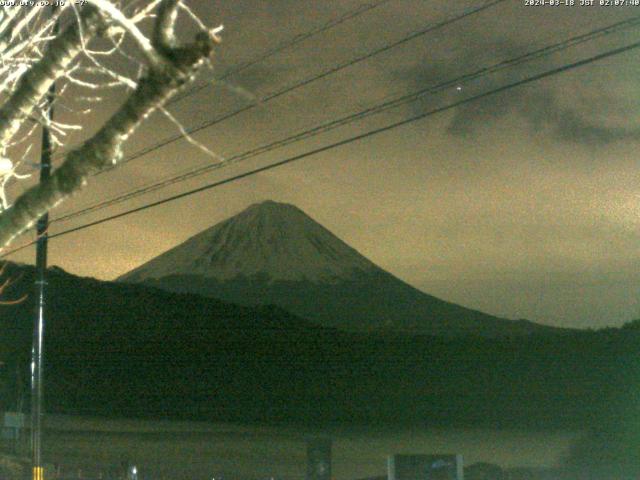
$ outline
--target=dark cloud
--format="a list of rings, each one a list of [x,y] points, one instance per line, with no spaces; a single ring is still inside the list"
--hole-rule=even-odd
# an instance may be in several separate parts
[[[477,133],[490,122],[497,122],[510,116],[516,116],[524,120],[530,134],[534,136],[541,134],[559,141],[590,146],[602,146],[618,141],[635,139],[640,132],[640,128],[634,125],[627,126],[611,125],[593,112],[593,108],[586,108],[582,105],[565,105],[559,97],[563,91],[552,91],[547,88],[538,86],[514,90],[465,105],[457,109],[448,127],[448,132],[454,136],[468,137]],[[620,100],[610,97],[610,103],[602,108],[613,109]],[[589,102],[588,98],[582,101]],[[598,99],[592,99],[593,103]]]
[[[602,146],[625,140],[634,140],[640,132],[640,124],[636,118],[639,107],[630,105],[629,98],[635,98],[634,76],[613,77],[602,75],[607,69],[597,69],[587,78],[573,83],[564,75],[555,76],[543,82],[536,82],[466,104],[457,108],[447,128],[447,133],[460,138],[473,137],[484,129],[497,127],[499,121],[518,120],[517,124],[525,126],[525,132],[534,138],[540,135],[566,143],[590,146]],[[454,63],[447,56],[440,58],[433,56],[394,71],[392,75],[395,81],[402,81],[411,92],[440,84],[525,55],[537,48],[503,37],[482,41],[482,48],[459,49],[455,44],[450,48],[457,51]],[[531,61],[509,66],[493,73],[461,84],[463,90],[457,93],[453,87],[434,96],[425,96],[410,106],[415,113],[421,113],[435,107],[499,87],[560,65],[556,57],[541,57]]]

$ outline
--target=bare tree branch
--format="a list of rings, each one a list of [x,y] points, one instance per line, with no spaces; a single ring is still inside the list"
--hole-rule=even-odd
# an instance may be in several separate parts
[[[24,74],[21,78],[18,86],[11,96],[0,108],[0,145],[5,145],[18,130],[26,118],[28,118],[54,82],[63,75],[76,57],[82,50],[83,35],[85,41],[96,34],[103,25],[100,12],[96,7],[83,8],[79,23],[72,24],[61,34],[52,40],[44,57]]]
[[[191,44],[176,46],[174,32],[178,0],[167,0],[161,3],[152,44],[155,51],[145,73],[127,100],[93,137],[76,149],[68,152],[62,165],[54,171],[48,180],[28,190],[19,197],[13,206],[0,215],[0,247],[6,246],[18,235],[33,225],[38,218],[82,187],[91,175],[115,164],[121,156],[123,144],[146,118],[154,111],[162,107],[171,96],[194,77],[199,68],[209,59],[215,44],[219,42],[217,35],[218,29],[199,32]],[[86,24],[95,32],[100,21],[98,16]]]
[[[5,290],[20,279],[22,275],[17,278],[8,278],[3,281],[0,285],[0,298],[5,292]],[[26,294],[21,297],[17,299],[9,300],[0,300],[0,305],[13,305],[18,304],[22,302],[26,299],[28,295]],[[3,263],[0,269],[0,277],[1,279],[4,275],[7,263]]]

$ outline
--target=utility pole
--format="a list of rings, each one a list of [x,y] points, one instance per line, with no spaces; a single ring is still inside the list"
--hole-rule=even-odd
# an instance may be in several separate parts
[[[44,480],[44,471],[41,448],[43,405],[43,378],[45,315],[46,297],[46,277],[49,218],[47,212],[37,221],[36,268],[36,279],[35,283],[36,299],[36,310],[35,314],[31,361],[31,438],[32,460],[32,480]],[[53,104],[56,92],[54,82],[47,93],[45,101],[44,124],[42,130],[40,169],[40,183],[44,182],[51,176],[51,161],[53,144],[49,125],[53,118]],[[57,21],[53,30],[53,35],[57,35],[60,28]],[[52,6],[52,15],[56,15],[56,7]]]

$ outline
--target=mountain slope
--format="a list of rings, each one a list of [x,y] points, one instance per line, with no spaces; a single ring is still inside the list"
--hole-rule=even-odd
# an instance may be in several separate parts
[[[151,278],[160,278],[171,275],[192,275],[224,281],[241,277],[268,276],[268,281],[307,281],[317,283],[345,280],[358,273],[375,271],[377,267],[372,263],[294,206],[269,201],[251,206],[241,213],[206,230],[123,276],[119,280],[135,283]]]
[[[274,307],[244,308],[195,295],[171,293],[142,285],[129,285],[77,277],[54,268],[49,271],[45,352],[47,412],[90,415],[260,422],[348,423],[453,425],[555,427],[592,425],[595,416],[616,415],[635,404],[631,397],[636,388],[620,388],[625,385],[635,386],[640,375],[637,328],[503,339],[414,337],[349,333],[315,326]],[[0,307],[0,409],[15,409],[17,384],[27,395],[32,329],[36,296],[32,294],[22,303]],[[10,266],[5,274],[16,281],[5,293],[8,300],[33,291],[34,268]],[[22,382],[11,377],[21,370]]]
[[[196,293],[244,305],[275,304],[297,315],[320,324],[350,331],[390,331],[421,334],[453,336],[463,335],[506,336],[548,332],[557,330],[528,322],[502,319],[444,301],[415,289],[374,264],[293,205],[267,201],[250,207],[237,215],[212,227],[119,278],[121,282],[146,284],[172,291]]]

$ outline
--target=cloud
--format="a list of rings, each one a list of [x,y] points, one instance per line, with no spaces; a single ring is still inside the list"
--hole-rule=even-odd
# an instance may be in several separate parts
[[[638,116],[640,105],[637,99],[634,76],[629,75],[614,77],[608,76],[607,69],[592,67],[580,71],[578,76],[558,75],[541,82],[536,82],[471,102],[457,108],[447,127],[447,132],[451,135],[462,138],[473,137],[502,122],[509,122],[522,128],[533,137],[543,135],[559,142],[588,146],[604,146],[618,141],[635,140],[640,133],[640,123]],[[517,57],[529,50],[514,42],[503,40],[496,40],[480,52],[469,53],[461,60],[454,63],[441,59],[432,59],[394,71],[394,79],[403,81],[411,92],[447,81],[492,65],[504,60]],[[428,96],[411,105],[414,113],[421,113],[431,108],[487,91],[543,71],[559,64],[545,60],[524,64],[463,84],[463,90],[459,93],[450,90],[433,98]]]
[[[505,120],[512,115],[523,119],[528,131],[532,136],[541,135],[563,142],[589,146],[604,146],[613,142],[636,139],[640,133],[640,127],[632,121],[617,125],[609,119],[624,100],[620,98],[607,98],[605,103],[602,98],[583,98],[571,103],[560,98],[563,92],[561,88],[552,90],[547,87],[536,86],[507,92],[462,106],[457,109],[447,129],[449,134],[460,137],[468,137],[479,133],[487,124]],[[595,113],[594,104],[601,104],[600,112]]]

